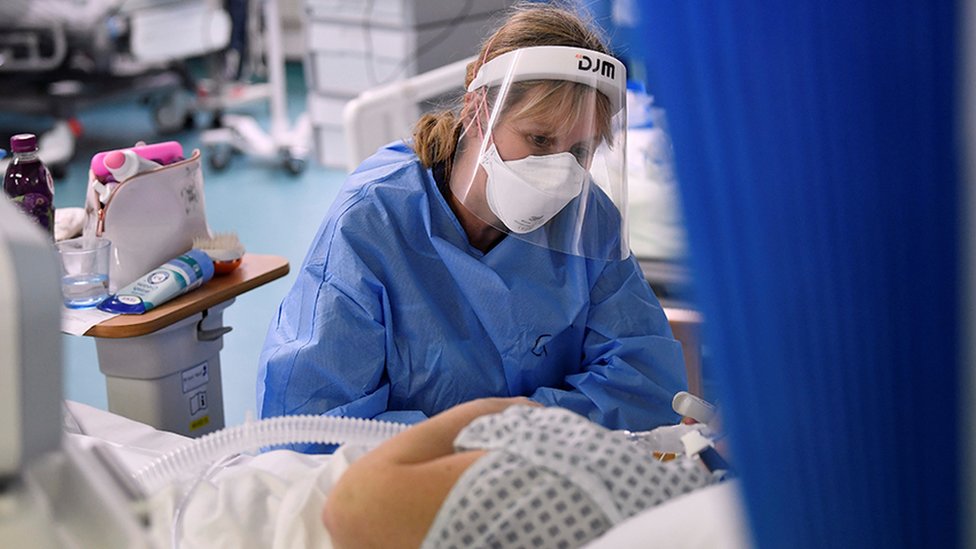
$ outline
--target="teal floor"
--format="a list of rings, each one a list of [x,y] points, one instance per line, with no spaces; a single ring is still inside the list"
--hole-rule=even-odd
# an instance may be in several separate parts
[[[215,232],[235,231],[249,252],[285,256],[291,264],[291,273],[285,277],[240,296],[224,313],[224,323],[234,329],[224,337],[224,348],[220,355],[226,423],[231,425],[242,423],[248,413],[256,412],[255,390],[259,355],[268,325],[280,301],[292,284],[308,246],[344,178],[344,172],[319,166],[311,155],[306,171],[297,176],[290,175],[279,165],[244,156],[235,156],[227,168],[218,172],[204,162],[204,181],[208,222]],[[77,145],[76,153],[63,178],[56,180],[55,203],[57,207],[83,207],[89,159],[98,151],[128,146],[140,140],[148,142],[178,140],[187,152],[200,147],[199,129],[162,136],[156,134],[149,107],[136,100],[108,105],[96,105],[79,112],[79,118],[84,129]],[[92,338],[63,335],[65,397],[107,410],[106,382],[98,367],[95,346]],[[289,110],[293,121],[305,108],[305,88],[300,64],[288,69]],[[0,113],[0,130],[7,133],[42,130],[52,120],[38,117]],[[268,109],[259,104],[246,108],[267,129]],[[197,125],[204,127],[210,124],[209,114],[198,114]]]

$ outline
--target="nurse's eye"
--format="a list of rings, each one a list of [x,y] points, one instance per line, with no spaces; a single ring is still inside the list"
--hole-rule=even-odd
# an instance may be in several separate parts
[[[585,146],[577,146],[572,148],[569,152],[575,157],[580,165],[584,167],[588,166],[589,163],[592,157],[592,152],[589,147]]]
[[[535,146],[539,148],[545,148],[551,145],[552,141],[550,137],[542,135],[530,135],[529,138],[530,142]]]

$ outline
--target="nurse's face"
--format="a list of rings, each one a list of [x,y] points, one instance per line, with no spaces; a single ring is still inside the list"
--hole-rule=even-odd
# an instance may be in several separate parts
[[[598,103],[600,95],[594,90],[564,83],[551,84],[547,82],[528,84],[509,94],[508,101],[496,116],[494,127],[490,127],[491,113],[483,95],[474,92],[466,98],[466,123],[462,156],[458,161],[452,174],[452,206],[472,242],[488,241],[486,248],[502,236],[500,228],[504,226],[488,205],[486,194],[487,172],[479,163],[479,152],[493,143],[502,161],[515,161],[531,156],[543,157],[569,152],[585,170],[590,168],[594,153],[609,125],[609,116],[605,116],[607,123],[602,125],[597,124],[598,112],[605,112],[607,107]]]
[[[596,110],[593,93],[588,94],[590,101],[585,97],[574,105],[568,91],[562,94],[546,93],[543,88],[526,94],[525,98],[495,125],[490,135],[502,160],[508,161],[521,159],[530,156],[542,156],[570,152],[584,169],[589,169],[594,153],[601,139],[596,122]],[[547,95],[542,99],[539,95]]]

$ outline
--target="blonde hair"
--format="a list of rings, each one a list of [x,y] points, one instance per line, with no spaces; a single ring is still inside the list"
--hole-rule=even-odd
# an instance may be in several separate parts
[[[467,65],[464,85],[465,90],[484,63],[507,52],[522,48],[538,46],[567,46],[584,48],[610,55],[609,51],[593,25],[571,11],[554,5],[520,2],[514,6],[505,22],[483,42],[476,60]],[[444,164],[446,177],[450,175],[451,167],[463,126],[462,118],[453,110],[424,114],[416,124],[413,135],[413,147],[423,166],[429,168],[438,164]],[[609,101],[604,98],[598,104],[598,117],[609,120]],[[576,92],[572,103],[578,114],[580,108],[582,93]],[[575,89],[582,87],[571,83],[555,82],[552,87],[554,91],[567,83]],[[526,114],[539,111],[532,104],[522,108]],[[604,131],[609,132],[609,121],[607,127]],[[605,133],[601,126],[601,134]],[[540,104],[533,102],[536,107]]]

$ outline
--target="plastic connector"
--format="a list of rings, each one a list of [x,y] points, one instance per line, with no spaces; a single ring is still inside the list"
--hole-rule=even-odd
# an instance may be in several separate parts
[[[700,431],[691,431],[681,437],[681,441],[685,449],[685,454],[689,457],[698,456],[709,471],[723,477],[728,473],[732,473],[732,469],[728,462],[724,459],[714,447],[712,440],[706,437]]]
[[[680,391],[673,396],[672,405],[672,409],[677,413],[684,417],[688,417],[702,423],[707,423],[713,419],[716,413],[715,407],[704,400],[690,393],[684,391]]]
[[[691,457],[697,455],[707,448],[712,448],[713,446],[712,441],[703,435],[697,430],[693,430],[681,436],[681,440],[685,454]]]

